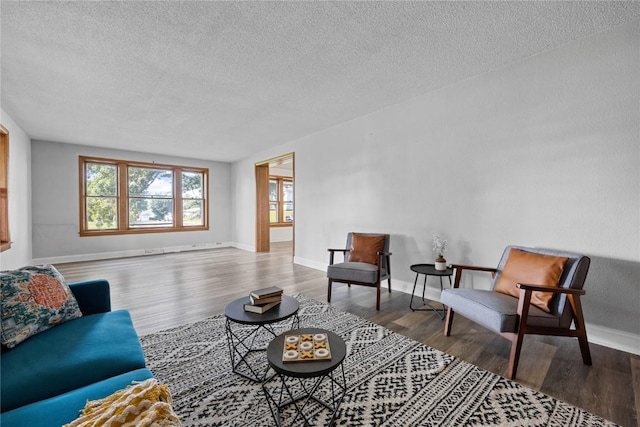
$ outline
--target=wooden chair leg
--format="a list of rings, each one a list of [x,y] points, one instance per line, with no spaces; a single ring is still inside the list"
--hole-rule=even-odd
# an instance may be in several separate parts
[[[567,295],[574,314],[574,322],[578,335],[578,339],[583,360],[583,363],[587,365],[592,365],[592,361],[588,342],[581,304],[579,296]]]
[[[331,302],[332,285],[332,281],[330,278],[328,281],[328,289],[327,302]]]
[[[524,333],[520,331],[513,336],[512,340],[508,371],[507,374],[507,378],[512,380],[515,379],[518,366],[521,349],[524,337]]]
[[[445,322],[444,333],[445,336],[450,336],[451,330],[452,325],[454,316],[454,312],[451,307],[448,307],[447,310]]]
[[[589,346],[586,334],[586,331],[583,330],[583,334],[582,332],[578,337],[581,352],[583,360],[583,363],[587,365],[592,365],[592,360],[591,358]]]
[[[389,277],[388,280],[388,292],[391,293],[391,277]]]
[[[378,281],[376,288],[376,310],[380,311],[380,307],[381,289],[381,283]]]
[[[513,334],[508,334],[507,337],[510,337],[512,342],[507,377],[512,380],[515,379],[524,336],[527,331],[528,315],[532,293],[531,290],[520,289],[520,292],[517,311],[518,317],[517,331]]]

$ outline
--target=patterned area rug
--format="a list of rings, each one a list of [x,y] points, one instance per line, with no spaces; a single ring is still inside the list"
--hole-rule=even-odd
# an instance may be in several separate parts
[[[351,426],[462,426],[470,425],[519,426],[614,426],[609,421],[484,370],[356,316],[298,294],[300,327],[317,327],[333,331],[343,338],[347,347],[347,355],[343,363],[348,389],[337,415],[336,425]],[[141,337],[148,366],[158,380],[168,384],[173,396],[174,409],[185,426],[269,426],[275,423],[260,384],[233,373],[225,330],[225,316],[219,315],[188,325]],[[320,404],[304,409],[314,425],[324,425],[331,415]],[[251,353],[251,364],[267,371],[265,352]],[[293,418],[293,405],[281,414],[281,423],[288,426]],[[289,330],[291,322],[276,326],[277,334]],[[265,334],[258,338],[258,345],[267,343],[270,337]],[[299,418],[293,425],[302,425]],[[320,394],[329,392],[320,388]]]

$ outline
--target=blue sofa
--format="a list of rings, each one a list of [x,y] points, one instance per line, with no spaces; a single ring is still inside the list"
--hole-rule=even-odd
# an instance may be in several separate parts
[[[0,371],[1,405],[0,424],[4,427],[59,427],[76,419],[88,400],[100,399],[128,386],[133,381],[142,381],[153,376],[146,366],[142,348],[128,311],[124,310],[111,311],[109,282],[101,279],[69,284],[83,314],[80,318],[68,321],[31,337],[11,350],[3,349],[0,359]]]

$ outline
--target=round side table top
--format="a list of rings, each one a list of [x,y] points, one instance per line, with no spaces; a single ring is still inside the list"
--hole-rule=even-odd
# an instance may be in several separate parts
[[[328,374],[341,364],[346,356],[346,346],[342,338],[333,332],[317,328],[301,328],[288,331],[274,338],[267,347],[267,356],[269,364],[277,373],[288,376],[300,378],[305,378],[316,377]],[[282,358],[283,354],[285,335],[301,335],[303,334],[326,334],[328,339],[332,358],[329,360],[309,361],[283,362]]]
[[[299,302],[294,298],[283,294],[281,303],[264,313],[260,314],[244,311],[243,305],[251,303],[250,297],[243,297],[230,302],[225,308],[224,313],[227,318],[237,323],[253,325],[260,325],[273,323],[287,319],[298,312],[299,306]]]
[[[444,270],[436,270],[435,265],[433,264],[415,264],[409,267],[414,272],[421,274],[437,276],[449,276],[453,275],[453,268],[448,267]]]

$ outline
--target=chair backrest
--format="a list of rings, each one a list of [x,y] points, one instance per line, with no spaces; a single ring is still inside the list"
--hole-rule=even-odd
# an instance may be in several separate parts
[[[390,235],[382,233],[361,233],[357,232],[356,234],[367,235],[384,235],[385,237],[384,245],[383,250],[385,252],[389,252],[390,246]],[[352,233],[350,231],[347,235],[346,246],[347,251],[345,254],[345,262],[349,257],[350,248],[352,247]],[[382,268],[387,272],[389,272],[389,267],[388,263],[389,261],[389,257],[383,257],[381,268]]]
[[[528,252],[545,255],[566,257],[568,258],[559,281],[559,287],[577,289],[582,289],[584,285],[590,264],[590,258],[579,254],[542,248],[533,248],[518,246],[507,246],[497,267],[498,271],[491,285],[492,291],[499,279],[504,266],[507,261],[511,248],[513,248]],[[551,313],[561,317],[561,327],[568,327],[571,322],[571,311],[567,309],[568,303],[566,295],[562,294],[554,297],[551,301],[549,307]]]

